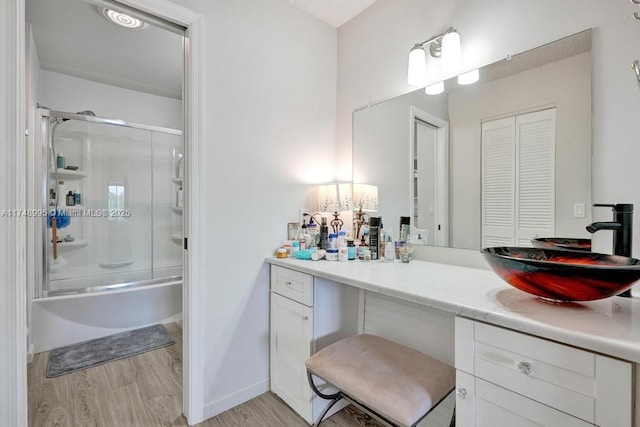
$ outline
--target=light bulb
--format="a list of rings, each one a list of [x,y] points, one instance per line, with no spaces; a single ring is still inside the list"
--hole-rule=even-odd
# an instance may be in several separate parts
[[[462,56],[461,55],[460,34],[454,31],[450,32],[445,34],[442,40],[442,52],[441,56],[442,64],[442,70],[445,75],[457,74],[461,65]]]
[[[475,69],[468,72],[459,75],[458,78],[458,83],[461,85],[467,85],[472,84],[478,81],[479,79],[479,69]]]
[[[409,85],[416,86],[424,86],[426,83],[427,74],[426,73],[426,62],[425,53],[424,49],[420,46],[413,48],[410,52],[409,59],[408,76],[407,81]]]
[[[444,83],[445,82],[441,81],[425,87],[425,93],[429,95],[436,95],[441,93],[444,92]]]

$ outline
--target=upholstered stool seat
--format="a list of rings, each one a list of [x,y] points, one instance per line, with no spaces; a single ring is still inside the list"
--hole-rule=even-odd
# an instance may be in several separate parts
[[[413,349],[381,337],[367,334],[361,334],[337,342],[319,351],[305,362],[311,386],[320,397],[333,399],[331,406],[338,400],[344,397],[352,401],[386,421],[398,426],[414,426],[455,388],[455,369],[451,366]],[[316,388],[312,376],[319,377],[340,391],[336,394],[325,396]],[[316,422],[316,426],[321,422],[326,410]]]

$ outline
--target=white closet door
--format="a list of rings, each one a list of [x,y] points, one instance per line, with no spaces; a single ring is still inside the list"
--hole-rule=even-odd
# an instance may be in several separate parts
[[[516,130],[515,134],[516,144],[516,196],[515,237],[517,246],[531,246],[531,239],[538,237],[549,237],[555,235],[555,132],[556,110],[555,108],[522,115],[516,116],[515,121]]]
[[[515,204],[515,117],[506,118],[482,123],[482,247],[513,245],[514,240],[515,218],[514,210]]]

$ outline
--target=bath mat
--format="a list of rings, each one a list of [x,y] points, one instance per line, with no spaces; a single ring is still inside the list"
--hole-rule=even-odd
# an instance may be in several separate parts
[[[176,343],[164,326],[159,324],[147,327],[120,333],[67,346],[56,348],[50,351],[46,377],[50,378],[55,377],[102,364],[121,359],[170,345]]]

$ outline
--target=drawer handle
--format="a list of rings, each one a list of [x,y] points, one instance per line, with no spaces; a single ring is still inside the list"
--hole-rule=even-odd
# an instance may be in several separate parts
[[[465,399],[467,394],[467,390],[464,388],[457,388],[456,391],[456,396],[463,400]]]
[[[290,281],[285,281],[285,286],[289,286],[288,287],[292,286],[292,282]]]
[[[528,362],[519,362],[517,365],[518,370],[525,375],[530,375],[532,368],[531,364]]]

